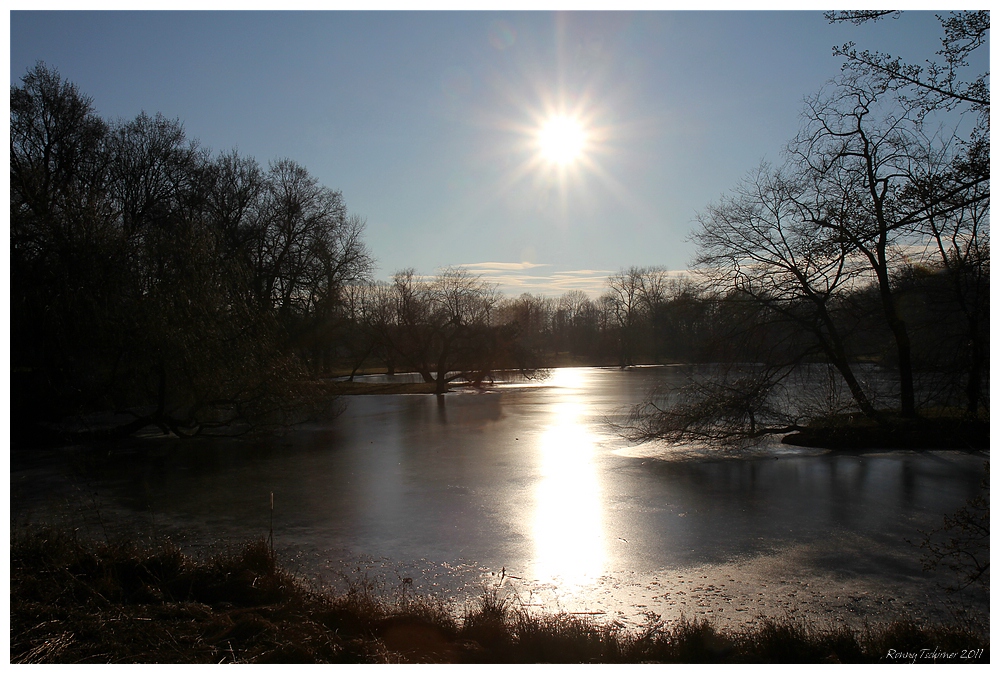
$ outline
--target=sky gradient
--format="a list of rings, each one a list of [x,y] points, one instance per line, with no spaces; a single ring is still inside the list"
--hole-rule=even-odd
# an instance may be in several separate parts
[[[555,296],[578,287],[596,298],[607,274],[629,266],[661,265],[677,272],[688,268],[695,250],[687,240],[695,216],[763,160],[778,162],[782,146],[797,133],[803,101],[840,71],[830,49],[847,41],[921,62],[940,48],[940,26],[931,12],[905,12],[901,18],[864,26],[828,25],[820,12],[44,12],[15,11],[10,13],[10,76],[12,85],[37,61],[44,61],[93,98],[97,112],[107,119],[132,118],[142,110],[181,120],[189,137],[218,152],[235,148],[263,164],[286,156],[302,164],[325,185],[342,191],[349,209],[367,220],[366,238],[382,279],[407,266],[427,275],[447,265],[466,265],[515,294],[524,291]],[[553,112],[577,115],[590,136],[582,158],[560,169],[539,158],[535,133]]]

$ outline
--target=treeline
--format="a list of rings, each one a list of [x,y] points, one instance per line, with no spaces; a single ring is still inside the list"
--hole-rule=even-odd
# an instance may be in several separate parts
[[[525,293],[518,296],[502,296],[494,286],[461,268],[446,269],[435,278],[422,278],[410,269],[396,274],[390,282],[375,281],[346,288],[353,339],[341,345],[352,375],[362,368],[418,372],[432,382],[436,371],[449,372],[451,380],[462,377],[480,383],[484,377],[503,369],[532,369],[564,365],[595,365],[625,367],[641,364],[714,362],[741,356],[731,340],[761,328],[737,295],[714,292],[693,275],[674,275],[660,267],[630,267],[608,277],[604,292],[594,299],[577,289],[555,298]],[[478,332],[497,340],[489,345],[473,336]],[[445,353],[453,345],[462,355]]]
[[[815,308],[803,298],[767,304],[737,288],[719,289],[714,273],[672,274],[660,267],[631,267],[608,277],[603,293],[594,299],[576,289],[556,298],[527,294],[507,298],[466,270],[450,268],[436,278],[422,279],[411,270],[397,274],[391,283],[375,281],[346,288],[352,339],[341,344],[344,365],[354,374],[362,368],[420,372],[429,383],[442,371],[452,380],[462,377],[477,382],[501,369],[581,364],[626,367],[639,364],[698,363],[756,363],[769,366],[830,362],[800,318]],[[988,309],[988,267],[956,270],[944,263],[927,260],[900,266],[892,280],[901,318],[908,326],[921,405],[967,406],[973,369],[972,342],[988,343],[988,325],[980,320],[971,340],[966,313],[971,309],[981,313]],[[898,368],[895,341],[885,322],[877,284],[859,283],[827,304],[834,325],[842,334],[843,357],[851,364],[865,363],[878,367],[882,384]],[[977,376],[985,378],[984,361],[977,362]],[[983,405],[981,385],[976,406]],[[449,339],[456,352],[448,354]]]
[[[11,303],[12,417],[17,425],[109,409],[133,417],[115,430],[123,434],[153,423],[182,435],[213,428],[282,423],[307,394],[301,386],[311,375],[332,367],[338,331],[343,328],[341,295],[344,287],[365,279],[373,264],[362,238],[364,222],[348,211],[341,193],[323,186],[303,167],[286,158],[265,166],[235,152],[213,154],[186,138],[181,122],[143,113],[131,120],[107,121],[96,115],[90,98],[40,63],[11,88]]]

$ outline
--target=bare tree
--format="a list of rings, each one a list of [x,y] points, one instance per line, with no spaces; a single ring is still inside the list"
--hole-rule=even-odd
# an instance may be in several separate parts
[[[769,366],[750,377],[725,373],[711,382],[694,382],[685,392],[689,400],[660,405],[655,395],[632,414],[633,437],[681,438],[694,435],[719,440],[742,433],[748,438],[769,431],[786,432],[794,427],[771,402],[796,364],[819,357],[837,368],[860,411],[877,420],[881,418],[864,383],[856,376],[847,336],[860,319],[851,302],[867,288],[875,290],[883,325],[893,339],[901,416],[917,417],[912,331],[900,301],[900,276],[909,266],[906,252],[936,241],[946,266],[958,267],[962,258],[977,268],[972,278],[988,278],[984,233],[988,217],[988,172],[964,150],[955,153],[949,135],[929,137],[921,132],[927,117],[887,96],[885,87],[856,77],[844,77],[829,94],[818,95],[807,103],[805,129],[789,146],[787,166],[779,170],[762,167],[730,195],[701,215],[693,238],[699,249],[697,263],[709,288],[749,302],[753,324],[770,336],[765,341],[745,330],[751,359]],[[965,313],[971,329],[978,329],[987,305],[979,303],[974,311]],[[984,357],[973,342],[971,359],[980,372]],[[969,374],[969,399],[978,400],[978,381]],[[794,331],[773,330],[781,321],[795,327]],[[771,417],[773,423],[758,423],[761,416]],[[967,283],[964,300],[973,298]],[[945,229],[955,233],[947,244]]]
[[[920,158],[931,152],[911,115],[912,109],[901,108],[891,101],[886,105],[883,88],[853,77],[843,79],[829,96],[816,96],[807,105],[805,129],[790,147],[796,170],[809,185],[809,193],[800,201],[810,221],[865,260],[877,287],[885,322],[894,339],[900,389],[900,407],[903,417],[917,416],[910,330],[895,295],[893,273],[903,262],[902,251],[929,239],[928,225],[933,214],[955,201],[981,200],[989,175],[976,170],[950,185],[946,193],[937,193],[932,204],[909,199]]]
[[[619,358],[619,366],[623,368],[635,365],[636,354],[641,331],[653,314],[653,308],[662,301],[666,288],[666,280],[665,269],[661,267],[631,267],[608,277],[607,284],[606,300],[618,332]]]
[[[515,298],[504,298],[497,305],[496,324],[506,324],[516,329],[519,343],[527,350],[538,353],[548,350],[553,341],[553,324],[556,312],[556,302],[550,298],[523,293]]]
[[[962,164],[957,165],[944,149],[924,155],[922,162],[917,163],[905,196],[914,203],[914,210],[921,210],[927,216],[915,225],[916,233],[929,238],[926,254],[917,261],[942,275],[947,289],[944,297],[935,303],[935,316],[931,319],[938,324],[953,323],[960,327],[959,341],[969,346],[957,352],[957,369],[965,374],[965,394],[967,415],[971,418],[977,418],[982,400],[983,374],[986,370],[988,359],[989,273],[989,186],[986,181],[969,180],[968,171]],[[951,354],[956,349],[945,347],[940,350]]]
[[[447,268],[431,281],[420,279],[412,269],[399,272],[393,278],[393,295],[396,311],[395,324],[387,333],[400,363],[418,372],[427,383],[434,382],[436,394],[446,393],[450,382],[460,378],[481,382],[495,366],[495,333],[491,324],[491,316],[500,298],[495,287],[463,268]]]
[[[636,335],[642,309],[641,296],[641,271],[634,267],[608,277],[606,295],[617,328],[619,351],[618,355],[619,367],[623,369],[634,365],[634,354]]]
[[[567,350],[573,356],[585,356],[593,358],[597,353],[600,339],[597,312],[594,302],[581,290],[571,290],[560,297],[555,306],[553,320],[554,346],[557,351]]]
[[[592,303],[588,296],[582,290],[572,290],[563,294],[558,301],[558,310],[565,312],[567,321],[571,323],[576,322],[586,315]]]
[[[756,305],[767,309],[771,315],[790,321],[812,338],[790,360],[800,360],[813,351],[821,352],[840,372],[862,412],[874,416],[875,412],[863,385],[854,373],[837,316],[838,294],[862,280],[864,270],[846,243],[817,226],[801,206],[807,190],[801,183],[763,164],[721,202],[710,206],[698,219],[699,226],[692,237],[700,249],[696,262],[709,286],[723,291],[729,289]]]
[[[710,442],[713,446],[738,449],[752,445],[764,437],[803,430],[803,421],[791,405],[784,383],[794,370],[786,366],[737,366],[729,365],[693,375],[685,386],[678,388],[658,388],[649,393],[645,402],[630,409],[623,422],[614,425],[622,436],[633,443],[660,440],[673,443]]]
[[[659,362],[661,354],[661,347],[664,340],[664,334],[668,329],[666,308],[670,283],[666,268],[661,266],[653,266],[641,269],[640,282],[640,297],[643,307],[643,313],[649,336],[649,342],[648,353],[654,362]]]
[[[970,80],[964,80],[960,77],[970,55],[988,43],[988,34],[990,23],[989,10],[951,12],[947,17],[937,15],[943,29],[942,48],[937,53],[941,61],[928,61],[923,65],[907,63],[898,57],[876,51],[858,50],[852,41],[834,49],[834,55],[845,57],[844,71],[869,78],[882,88],[897,92],[907,107],[915,107],[923,114],[940,108],[949,109],[966,104],[979,113],[984,123],[988,125],[990,101],[988,72],[980,73]],[[825,16],[831,23],[847,21],[859,25],[868,21],[877,21],[887,16],[898,18],[901,12],[872,10],[828,11]]]
[[[988,71],[970,72],[970,57],[988,45],[990,16],[987,10],[969,10],[937,15],[943,32],[940,50],[923,64],[908,63],[898,57],[876,51],[858,50],[853,42],[834,48],[834,55],[845,57],[844,72],[871,82],[879,89],[895,95],[900,108],[912,111],[919,124],[939,111],[970,110],[977,114],[977,123],[964,139],[955,134],[935,150],[929,149],[923,154],[930,159],[909,176],[908,195],[920,194],[914,207],[920,238],[935,240],[940,259],[950,278],[968,328],[968,334],[972,344],[967,391],[970,414],[975,415],[979,399],[979,372],[984,366],[981,324],[985,305],[969,299],[985,297],[983,279],[988,277],[988,235],[982,225],[988,221],[989,137],[990,92]],[[848,11],[826,13],[830,22],[848,21],[857,24],[878,20],[888,15],[898,19],[900,12]],[[958,224],[966,232],[957,238],[947,235]],[[954,220],[948,216],[952,208],[961,213]],[[970,255],[983,262],[969,265]],[[970,233],[968,227],[973,221],[977,222]]]
[[[75,412],[83,401],[74,365],[80,362],[82,346],[99,344],[111,317],[94,289],[126,287],[121,268],[106,261],[122,247],[106,197],[108,175],[105,148],[109,126],[95,114],[92,99],[83,95],[76,86],[63,80],[57,71],[39,63],[22,77],[21,86],[10,86],[10,295],[12,387],[12,419],[16,431],[19,422]]]

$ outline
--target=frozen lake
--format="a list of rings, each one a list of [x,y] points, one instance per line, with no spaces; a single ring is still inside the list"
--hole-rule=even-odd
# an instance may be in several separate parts
[[[922,534],[978,492],[986,455],[955,452],[836,454],[772,444],[750,457],[733,458],[708,451],[659,445],[627,446],[604,422],[608,414],[640,400],[650,385],[683,380],[684,368],[571,368],[555,370],[547,381],[475,394],[351,396],[341,417],[263,441],[149,439],[115,451],[15,452],[11,467],[12,522],[59,519],[97,535],[169,536],[193,551],[268,535],[272,491],[275,546],[292,569],[328,584],[366,575],[379,578],[389,591],[401,583],[463,604],[503,569],[509,589],[531,606],[603,615],[629,623],[640,622],[647,610],[668,618],[707,615],[723,621],[743,621],[762,614],[808,615],[831,621],[906,615],[947,616],[940,585],[950,579],[923,572],[918,547]],[[974,607],[988,612],[988,597]]]

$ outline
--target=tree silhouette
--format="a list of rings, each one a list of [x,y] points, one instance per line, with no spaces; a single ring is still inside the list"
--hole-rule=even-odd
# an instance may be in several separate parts
[[[44,64],[37,64],[11,91],[11,173],[12,361],[19,422],[51,422],[74,416],[73,428],[93,422],[93,414],[114,412],[133,420],[100,429],[103,435],[125,435],[151,423],[180,435],[242,431],[289,422],[315,398],[307,374],[329,367],[345,284],[365,277],[372,263],[362,240],[363,221],[347,213],[341,194],[321,186],[302,167],[283,159],[264,173],[253,160],[230,153],[215,157],[186,138],[181,122],[142,113],[132,120],[107,124],[94,113],[91,101]]]

